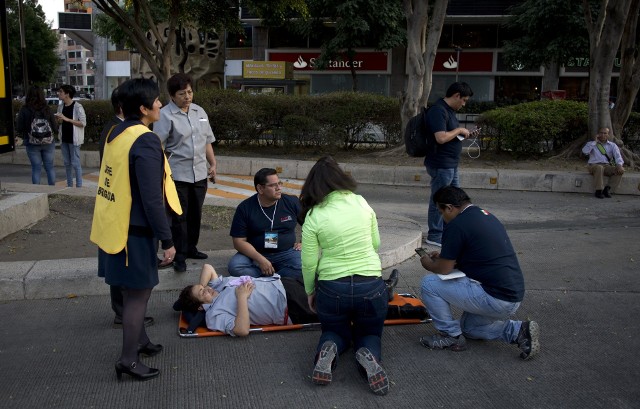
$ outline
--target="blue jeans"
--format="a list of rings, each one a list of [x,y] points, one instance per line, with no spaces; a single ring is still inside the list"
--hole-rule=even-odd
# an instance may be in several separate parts
[[[301,252],[292,248],[291,249],[274,253],[263,253],[261,254],[271,262],[277,274],[283,277],[302,278],[301,263]],[[236,253],[230,260],[228,264],[228,271],[230,275],[238,277],[245,275],[259,278],[262,274],[260,267],[250,258],[240,253]]]
[[[358,282],[350,278],[330,281],[324,280],[318,280],[316,290],[316,311],[323,330],[317,348],[318,353],[324,341],[332,341],[336,343],[339,355],[352,345],[352,341],[355,352],[362,347],[368,348],[378,361],[381,362],[381,338],[388,307],[388,293],[386,285],[382,278],[373,278],[370,280]]]
[[[426,165],[426,169],[431,178],[430,187],[431,191],[429,200],[428,215],[428,230],[427,239],[436,242],[441,243],[442,239],[443,225],[443,220],[433,199],[434,194],[443,187],[450,186],[459,187],[458,170],[457,168],[451,168],[447,169],[443,168],[432,168]]]
[[[42,164],[43,164],[46,172],[48,185],[55,185],[55,171],[54,166],[55,144],[51,143],[52,144],[38,145],[27,145],[25,146],[27,154],[31,164],[32,176],[32,184],[40,184]]]
[[[512,302],[500,300],[488,295],[477,281],[464,277],[444,281],[434,274],[428,274],[423,278],[421,286],[421,297],[433,321],[434,327],[441,332],[454,336],[462,335],[472,339],[501,340],[509,344],[516,340],[522,322],[507,319],[514,314],[520,306],[520,302]],[[464,311],[459,321],[455,320],[452,315],[451,305]]]
[[[80,160],[80,146],[77,146],[70,143],[62,142],[61,145],[61,150],[64,162],[66,172],[67,184],[68,187],[73,187],[73,176],[72,172],[75,172],[76,182],[76,187],[82,187],[82,170]]]

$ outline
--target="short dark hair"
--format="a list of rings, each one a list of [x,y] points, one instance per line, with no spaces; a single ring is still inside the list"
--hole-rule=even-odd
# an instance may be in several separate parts
[[[118,87],[117,87],[115,88],[114,88],[111,94],[111,102],[114,112],[116,115],[121,113],[122,108],[120,100],[118,94]]]
[[[355,191],[357,184],[351,175],[343,171],[332,156],[324,156],[318,160],[311,169],[307,177],[301,190],[300,198],[302,209],[297,221],[303,224],[307,214],[311,211],[313,207],[321,203],[327,195],[334,191],[343,190]]]
[[[202,305],[200,301],[193,296],[192,291],[194,285],[189,285],[184,288],[181,292],[178,298],[178,301],[182,307],[182,311],[197,312]]]
[[[167,89],[170,96],[174,96],[177,92],[184,89],[190,84],[193,88],[191,76],[183,73],[177,73],[168,79],[167,84]]]
[[[75,96],[76,92],[75,88],[73,86],[65,84],[62,84],[58,89],[63,91],[64,93],[68,94],[70,98],[73,98]]]
[[[459,207],[471,202],[470,197],[461,188],[452,186],[445,186],[437,191],[434,195],[433,200],[440,208],[447,207],[444,205],[451,205],[455,207]]]
[[[155,101],[159,96],[158,86],[153,80],[144,78],[136,78],[127,80],[118,87],[118,98],[122,107],[123,115],[128,119],[139,119],[143,116],[140,107],[143,106],[151,110]]]
[[[256,189],[258,185],[265,185],[267,182],[267,177],[271,175],[277,175],[277,171],[275,169],[271,168],[263,168],[256,172],[254,176],[254,186]]]
[[[449,98],[458,93],[460,94],[460,97],[469,97],[473,96],[473,92],[470,86],[465,82],[455,82],[451,84],[447,90],[445,97]]]

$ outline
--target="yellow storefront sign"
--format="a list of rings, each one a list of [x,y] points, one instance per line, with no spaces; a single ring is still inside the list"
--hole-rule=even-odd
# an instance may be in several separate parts
[[[293,68],[291,63],[282,61],[243,61],[243,73],[242,77],[246,79],[293,79]]]

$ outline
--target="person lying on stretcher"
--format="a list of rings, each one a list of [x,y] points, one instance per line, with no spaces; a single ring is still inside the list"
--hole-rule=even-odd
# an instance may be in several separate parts
[[[207,328],[214,331],[220,331],[233,336],[245,336],[249,334],[250,325],[282,325],[318,322],[317,316],[309,309],[302,279],[287,277],[274,276],[253,278],[248,276],[236,277],[219,277],[212,265],[205,264],[202,269],[199,283],[184,287],[173,309],[194,313],[204,311]]]
[[[199,284],[189,285],[182,290],[173,308],[177,311],[182,311],[190,325],[187,331],[193,331],[204,320],[208,329],[223,332],[233,336],[245,336],[249,334],[250,326],[301,324],[319,322],[317,316],[309,309],[303,281],[299,278],[273,276],[254,278],[248,276],[236,277],[219,277],[212,265],[205,264],[202,269]],[[408,305],[394,305],[390,304],[387,319],[407,318],[412,319],[423,319],[427,317],[426,308]],[[394,270],[385,281],[392,295],[398,280],[398,271]]]

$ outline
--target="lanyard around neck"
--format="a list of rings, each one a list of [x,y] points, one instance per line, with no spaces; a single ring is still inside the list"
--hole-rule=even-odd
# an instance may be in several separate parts
[[[258,199],[259,206],[262,212],[269,221],[270,221],[271,225],[271,230],[273,230],[273,226],[276,212],[277,208],[278,201],[276,201],[274,208],[273,215],[271,219],[265,212],[264,209],[261,204],[258,197],[256,195],[257,201]]]

